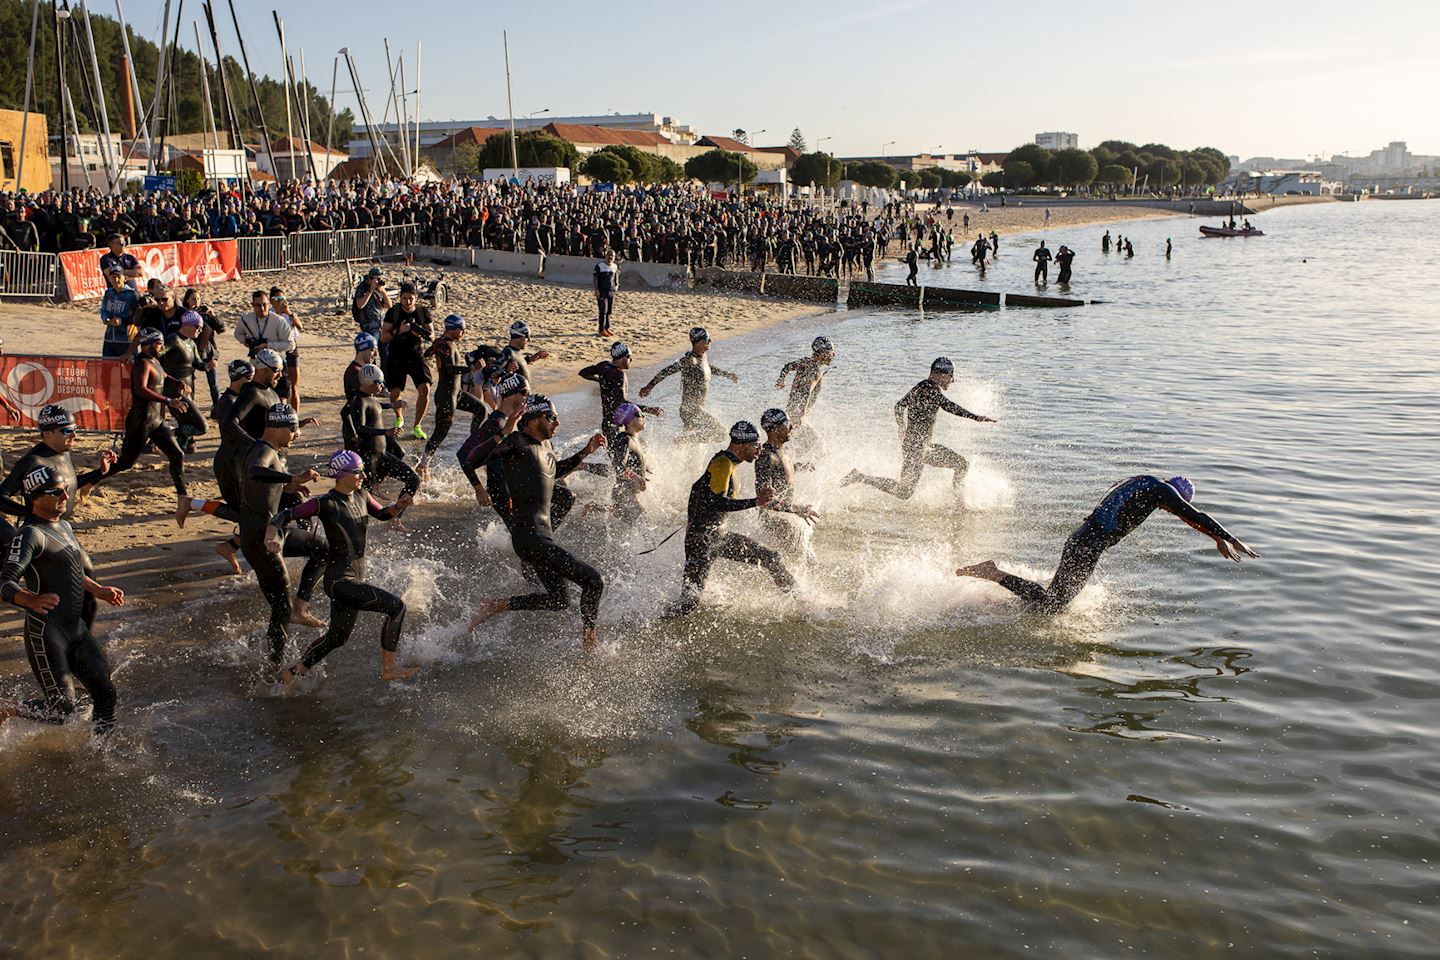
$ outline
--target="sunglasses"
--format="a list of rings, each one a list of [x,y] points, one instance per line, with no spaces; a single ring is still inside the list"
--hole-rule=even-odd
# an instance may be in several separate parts
[[[67,495],[66,487],[60,486],[38,491],[34,496],[57,497],[63,497]]]
[[[74,436],[77,432],[77,428],[72,426],[65,426],[57,428],[64,436]]]

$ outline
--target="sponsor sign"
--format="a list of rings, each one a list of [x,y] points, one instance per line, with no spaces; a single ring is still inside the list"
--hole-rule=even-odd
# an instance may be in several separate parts
[[[41,409],[49,403],[64,407],[74,415],[79,429],[106,432],[122,431],[130,400],[130,367],[118,359],[8,354],[0,357],[0,390],[20,412],[20,422],[9,425],[34,429]]]
[[[136,257],[143,272],[142,283],[156,277],[170,287],[183,287],[240,278],[237,240],[228,239],[134,245],[126,247],[126,251]],[[101,298],[106,284],[99,267],[100,256],[108,251],[97,249],[65,252],[58,255],[65,282],[66,298],[71,301]]]

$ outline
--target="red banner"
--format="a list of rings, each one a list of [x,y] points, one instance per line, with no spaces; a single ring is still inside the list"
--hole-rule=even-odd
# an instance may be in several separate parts
[[[71,411],[80,429],[107,432],[122,431],[130,400],[130,367],[119,360],[88,357],[6,355],[0,357],[0,391],[22,413],[18,423],[11,421],[10,425],[34,428],[41,408],[48,404],[57,404]]]
[[[141,283],[155,277],[170,287],[182,287],[240,278],[237,240],[229,239],[132,245],[124,249],[137,258],[143,273]],[[101,256],[108,251],[98,249],[64,252],[59,255],[68,300],[96,299],[102,296],[107,285],[99,266]]]

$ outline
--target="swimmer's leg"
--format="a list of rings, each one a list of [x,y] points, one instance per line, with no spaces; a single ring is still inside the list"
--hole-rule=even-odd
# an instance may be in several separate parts
[[[969,463],[963,456],[948,448],[938,444],[933,444],[928,447],[924,457],[924,463],[928,465],[953,470],[953,487],[958,490],[963,486],[963,482],[969,468]]]

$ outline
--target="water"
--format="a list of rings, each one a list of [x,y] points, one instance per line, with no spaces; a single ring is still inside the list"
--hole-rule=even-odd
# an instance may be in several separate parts
[[[666,443],[673,423],[651,422],[664,470],[648,494],[654,526],[607,535],[600,517],[576,515],[561,537],[610,570],[602,631],[618,641],[613,657],[579,656],[576,615],[503,615],[470,639],[456,623],[480,595],[519,587],[503,537],[476,516],[454,476],[438,486],[447,505],[411,515],[412,536],[375,535],[372,572],[412,604],[406,642],[428,666],[413,683],[378,682],[375,621],[369,617],[305,698],[263,698],[246,681],[257,650],[243,617],[254,586],[230,583],[161,622],[127,619],[113,635],[125,731],[103,752],[88,747],[84,731],[9,724],[0,736],[0,954],[29,957],[577,956],[1068,956],[1435,956],[1440,756],[1433,734],[1439,687],[1435,458],[1440,432],[1436,273],[1425,264],[1440,240],[1434,204],[1376,202],[1273,211],[1262,216],[1263,240],[1199,240],[1189,219],[1110,225],[1136,242],[1135,260],[1099,254],[1100,226],[1044,234],[1078,249],[1075,294],[1108,302],[1067,311],[857,312],[798,323],[715,346],[715,363],[740,370],[742,386],[716,382],[712,403],[720,419],[759,418],[779,367],[824,329],[839,350],[817,414],[832,445],[800,490],[822,513],[800,598],[777,600],[760,574],[718,565],[704,608],[689,623],[656,625],[655,614],[679,591],[679,539],[636,559],[679,521],[684,489],[705,456]],[[1062,618],[1023,616],[996,586],[954,578],[955,565],[991,557],[1020,572],[1048,576],[1065,535],[1113,481],[1139,471],[1190,475],[1199,503],[1264,555],[1236,566],[1177,521],[1158,514],[1103,560],[1098,577]],[[942,352],[957,361],[952,399],[1001,421],[987,426],[942,416],[936,435],[975,464],[957,500],[946,476],[929,473],[909,503],[836,483],[850,465],[892,475],[899,465],[889,406]],[[1026,291],[1031,242],[1007,237],[988,285]],[[929,282],[977,287],[966,256]],[[567,406],[564,436],[592,422],[590,401]]]

